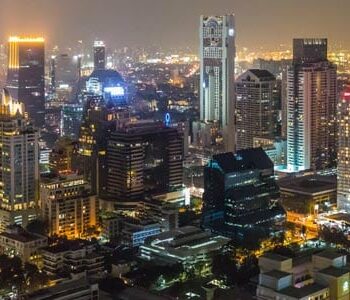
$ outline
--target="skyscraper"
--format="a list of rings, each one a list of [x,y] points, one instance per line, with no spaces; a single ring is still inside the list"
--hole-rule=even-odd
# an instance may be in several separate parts
[[[206,123],[217,122],[224,138],[224,144],[226,151],[234,151],[235,147],[234,110],[235,109],[234,78],[235,46],[235,28],[233,15],[226,15],[222,16],[201,16],[200,27],[200,117],[201,121]]]
[[[339,209],[344,209],[349,212],[350,210],[350,86],[343,92],[342,92],[340,101],[338,105],[338,140],[338,146],[337,165],[338,169],[337,176],[338,174],[337,187],[337,205]]]
[[[39,164],[38,134],[33,128],[24,114],[24,105],[13,100],[8,91],[4,89],[0,106],[0,160],[1,164],[0,177],[0,231],[4,230],[6,226],[13,224],[25,226],[32,220],[36,218],[38,195]]]
[[[279,197],[279,190],[274,177],[274,166],[272,162],[261,148],[249,149],[239,150],[236,154],[230,153],[222,153],[213,156],[204,170],[204,189],[202,215],[203,225],[223,233],[233,235],[237,233],[241,236],[251,230],[260,230],[264,227],[269,228],[274,225],[275,222],[284,218],[284,213],[280,206],[276,205]]]
[[[237,140],[237,150],[244,149],[253,148],[253,139],[257,137],[267,137],[272,138],[274,135],[276,123],[275,125],[276,97],[276,77],[267,70],[250,69],[239,76],[236,81],[236,118]]]
[[[45,56],[44,39],[40,37],[36,38],[17,37],[10,37],[8,44],[8,63],[7,88],[14,99],[24,103],[26,112],[28,112],[29,116],[33,121],[35,126],[39,128],[44,125],[45,117]]]
[[[93,49],[94,59],[94,70],[104,70],[106,65],[106,60],[105,45],[103,41],[96,41],[95,40]]]
[[[334,166],[336,158],[336,121],[337,87],[336,66],[331,63],[327,60],[327,39],[295,39],[293,43],[293,65],[288,69],[287,80],[287,99],[288,103],[287,112],[287,166],[290,171],[297,171],[310,169],[317,170]]]
[[[181,187],[183,182],[183,143],[182,137],[176,128],[167,127],[158,122],[141,122],[139,123],[131,123],[113,133],[108,143],[107,157],[108,175],[107,186],[108,194],[112,196],[120,202],[141,201],[146,192],[168,192],[175,188]]]

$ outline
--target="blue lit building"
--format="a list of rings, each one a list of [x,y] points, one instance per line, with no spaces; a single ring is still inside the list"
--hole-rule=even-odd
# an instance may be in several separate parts
[[[278,205],[277,201],[279,198],[279,189],[275,181],[274,174],[274,166],[272,162],[266,154],[261,148],[239,150],[236,154],[230,152],[214,155],[213,157],[205,168],[204,175],[203,215],[202,224],[203,226],[226,235],[242,237],[251,230],[258,230],[263,232],[268,236],[275,224],[283,220],[285,216],[283,209]]]
[[[102,96],[107,104],[111,103],[114,105],[126,106],[127,102],[127,87],[125,82],[121,75],[117,71],[108,69],[98,69],[93,71],[87,80],[86,85],[86,89],[88,93],[97,96]]]

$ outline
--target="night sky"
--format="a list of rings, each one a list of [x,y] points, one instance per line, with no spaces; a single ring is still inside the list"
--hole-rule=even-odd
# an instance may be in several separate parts
[[[43,34],[46,38],[50,45],[71,45],[79,39],[89,42],[96,38],[104,40],[112,46],[116,47],[131,46],[150,46],[156,44],[166,48],[190,46],[197,50],[198,38],[198,23],[200,14],[224,14],[234,12],[236,16],[237,38],[237,44],[241,47],[257,48],[261,47],[274,48],[281,44],[290,45],[292,37],[328,37],[331,45],[342,45],[350,48],[350,0],[345,0],[0,0],[0,38],[2,42],[9,34]]]

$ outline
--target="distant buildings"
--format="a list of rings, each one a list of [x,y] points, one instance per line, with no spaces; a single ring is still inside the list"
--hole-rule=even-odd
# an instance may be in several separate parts
[[[277,108],[276,80],[275,76],[268,71],[257,69],[250,69],[238,77],[235,83],[236,89],[236,112],[237,150],[252,148],[254,147],[254,137],[268,137],[270,138],[275,136],[277,122],[276,118]]]
[[[336,154],[336,116],[337,94],[337,85],[336,66],[331,63],[327,60],[327,39],[295,39],[293,42],[293,65],[288,69],[287,88],[288,109],[287,120],[288,127],[287,132],[287,168],[291,171],[300,171],[310,169],[317,170],[335,166]]]
[[[41,184],[40,193],[42,216],[48,223],[48,227],[49,235],[65,236],[72,239],[81,237],[84,235],[89,235],[88,233],[90,229],[97,225],[97,218],[98,206],[96,196],[90,193],[90,188],[85,180],[81,177],[73,174],[65,177],[43,178]]]
[[[234,108],[235,107],[234,84],[235,41],[235,28],[233,15],[225,15],[223,16],[201,16],[200,27],[200,119],[204,126],[203,130],[208,130],[204,124],[207,123],[217,123],[224,140],[225,151],[234,151],[235,147]]]
[[[93,47],[93,52],[94,66],[94,70],[104,70],[106,66],[106,52],[105,43],[102,41],[95,41]]]
[[[337,166],[338,168],[337,173],[338,177],[337,196],[337,204],[339,209],[343,209],[350,213],[350,171],[349,167],[350,161],[350,88],[348,88],[341,94],[341,98],[338,105],[338,119],[337,117],[338,125],[338,147]]]
[[[164,126],[162,122],[137,122],[128,124],[114,132],[108,142],[107,159],[108,170],[107,189],[109,197],[117,200],[120,204],[129,202],[142,201],[145,194],[152,192],[167,192],[177,188],[182,187],[183,179],[183,141],[181,136],[177,129]]]
[[[1,164],[0,177],[0,231],[5,230],[8,225],[15,224],[25,227],[32,220],[36,219],[38,211],[39,151],[38,134],[26,117],[23,103],[15,102],[5,88],[2,95],[0,107],[0,160]]]
[[[61,111],[61,118],[60,133],[62,137],[68,137],[74,140],[78,140],[79,136],[80,128],[83,116],[83,106],[82,104],[74,103],[67,103],[62,106]]]
[[[204,170],[204,188],[202,216],[202,222],[204,226],[232,236],[243,236],[253,231],[265,229],[264,234],[268,235],[273,232],[273,228],[276,223],[284,220],[285,214],[283,210],[277,203],[279,196],[279,189],[275,181],[274,174],[273,164],[264,151],[260,148],[239,150],[236,154],[230,153],[226,153],[214,155]]]
[[[28,112],[29,116],[33,121],[36,127],[40,128],[44,125],[45,119],[45,48],[44,39],[40,37],[35,38],[19,37],[14,36],[9,38],[8,47],[8,65],[7,82],[6,86],[13,98],[18,101],[24,103],[26,112]]]

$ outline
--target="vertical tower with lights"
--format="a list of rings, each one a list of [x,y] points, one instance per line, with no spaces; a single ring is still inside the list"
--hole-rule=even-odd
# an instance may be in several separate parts
[[[104,70],[106,65],[106,58],[105,43],[102,41],[96,41],[95,40],[93,49],[94,53],[94,70]]]
[[[288,70],[287,81],[287,164],[290,171],[300,171],[309,169],[318,170],[335,166],[336,158],[336,117],[337,95],[337,75],[336,66],[327,60],[327,39],[295,39],[293,42],[293,64]]]
[[[235,105],[234,82],[235,43],[235,34],[234,15],[225,15],[223,16],[201,16],[200,25],[200,118],[203,123],[213,122],[218,124],[223,136],[226,151],[235,151],[235,139],[234,116]]]
[[[8,225],[15,224],[25,226],[32,220],[36,218],[37,212],[39,169],[38,134],[28,120],[24,112],[24,104],[13,100],[8,91],[4,89],[0,105],[0,162],[1,166],[0,173],[0,231],[3,231]]]
[[[350,212],[350,87],[346,87],[348,88],[341,94],[341,98],[338,105],[338,158],[337,156],[338,161],[337,166],[338,170],[337,173],[338,177],[337,184],[337,205],[339,209],[343,209]]]
[[[35,126],[39,128],[43,126],[45,121],[45,46],[44,48],[45,42],[42,37],[31,38],[14,36],[9,38],[8,45],[8,61],[7,88],[13,98],[13,99],[21,101],[25,106],[25,110],[33,121]]]

